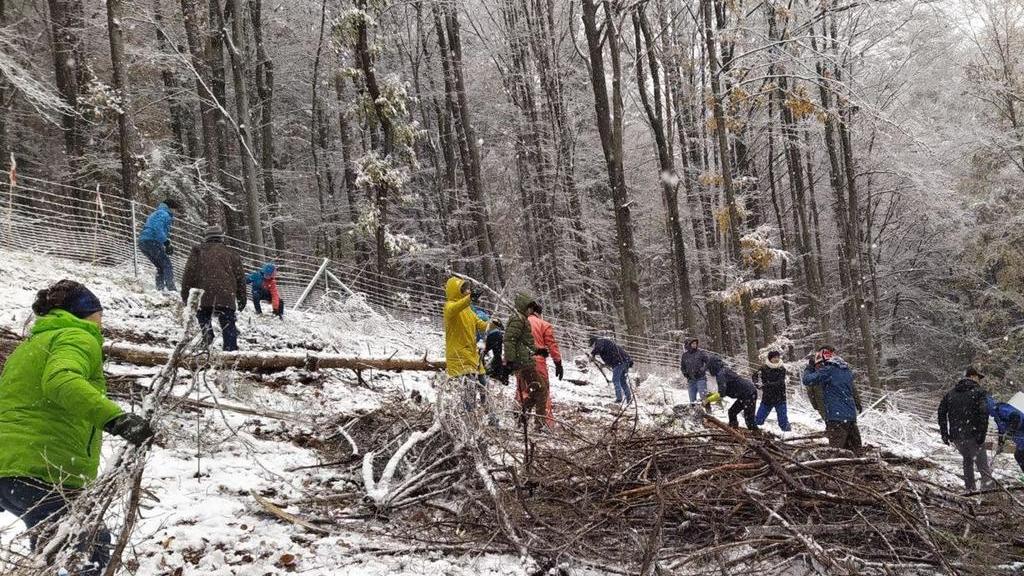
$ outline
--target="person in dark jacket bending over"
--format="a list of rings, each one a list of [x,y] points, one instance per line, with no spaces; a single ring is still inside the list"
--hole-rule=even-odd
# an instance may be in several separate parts
[[[1014,457],[1020,469],[1024,472],[1024,413],[1012,405],[1004,402],[997,403],[989,398],[989,413],[996,422],[999,435],[997,453],[1001,450],[1008,434],[1015,445]],[[1024,482],[1024,474],[1019,478]]]
[[[251,296],[256,314],[262,315],[261,301],[270,302],[273,315],[283,320],[284,302],[279,293],[277,283],[276,266],[272,263],[266,263],[260,269],[250,273],[246,277],[246,282],[251,285]]]
[[[942,399],[938,408],[938,423],[943,443],[949,445],[951,441],[960,453],[963,460],[964,481],[965,489],[970,492],[976,489],[974,469],[976,465],[982,477],[982,488],[987,489],[993,481],[992,475],[984,445],[988,427],[988,394],[979,384],[983,376],[972,366],[952,389]]]
[[[67,513],[71,501],[97,477],[104,432],[120,436],[134,444],[142,444],[154,435],[147,419],[124,411],[107,397],[103,368],[102,305],[94,294],[78,282],[62,280],[49,288],[39,291],[32,308],[37,317],[28,339],[21,343],[6,360],[0,379],[0,509],[20,518],[30,530],[41,524],[57,523]],[[93,534],[82,534],[77,545],[87,558],[87,564],[74,573],[80,576],[93,576],[102,573],[109,560],[110,534],[105,528]],[[30,533],[30,547],[38,552],[40,529]]]
[[[508,374],[505,370],[502,354],[504,335],[504,325],[500,320],[491,319],[491,327],[486,333],[484,340],[484,348],[480,358],[486,362],[486,375],[495,379],[505,385],[508,385]],[[486,361],[489,354],[490,360]]]
[[[830,446],[859,452],[863,449],[857,421],[857,415],[862,409],[860,398],[854,384],[854,375],[848,364],[836,354],[832,346],[823,346],[809,361],[808,366],[803,375],[804,386],[820,387],[825,411],[826,433]]]
[[[238,350],[237,341],[238,337],[236,303],[238,311],[244,309],[247,301],[245,273],[240,259],[236,252],[224,244],[224,232],[218,225],[207,227],[204,243],[193,248],[187,262],[183,276],[181,294],[182,300],[186,302],[191,288],[198,288],[204,290],[197,316],[207,347],[215,339],[211,320],[215,313],[218,317],[222,332],[224,352]]]
[[[591,348],[590,357],[599,357],[603,363],[612,369],[612,381],[615,392],[615,402],[627,405],[632,402],[632,394],[628,382],[628,371],[632,364],[632,360],[625,350],[610,339],[598,337],[591,335],[588,339]]]
[[[175,200],[168,198],[157,206],[153,213],[149,215],[138,238],[138,247],[156,268],[156,288],[160,291],[175,291],[175,286],[172,262],[169,257],[172,253],[170,241],[170,231],[173,220],[173,211],[179,210],[179,205]]]
[[[707,393],[707,378],[706,373],[708,363],[711,357],[707,352],[699,348],[699,339],[693,338],[686,342],[680,361],[680,368],[688,383],[688,389],[689,399],[691,404],[702,401]]]
[[[780,429],[787,432],[791,430],[788,417],[786,386],[788,376],[786,368],[781,359],[781,353],[777,350],[773,350],[768,353],[768,361],[755,372],[753,376],[754,383],[760,383],[762,391],[762,398],[756,414],[756,423],[759,427],[764,424],[770,412],[775,409]]]
[[[726,367],[724,361],[715,355],[708,363],[708,372],[715,376],[718,388],[718,395],[736,399],[728,410],[729,425],[734,428],[738,428],[738,413],[743,412],[745,425],[750,430],[758,430],[755,415],[757,396],[756,388],[751,380],[744,378],[730,368]]]

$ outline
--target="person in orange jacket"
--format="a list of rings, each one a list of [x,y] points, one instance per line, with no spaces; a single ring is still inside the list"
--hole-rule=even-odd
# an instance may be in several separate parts
[[[561,380],[564,374],[562,360],[558,344],[555,338],[552,325],[541,317],[542,308],[539,304],[535,304],[533,313],[527,318],[529,323],[537,353],[535,357],[537,375],[544,380],[547,394],[545,419],[548,427],[554,424],[552,405],[550,397],[550,376],[548,372],[547,360],[550,356],[554,363],[556,377]]]

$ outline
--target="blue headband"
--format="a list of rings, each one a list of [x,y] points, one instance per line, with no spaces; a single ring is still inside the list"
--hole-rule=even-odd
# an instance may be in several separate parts
[[[91,291],[84,287],[69,295],[65,301],[60,307],[79,318],[83,319],[103,310],[103,308],[99,300]]]

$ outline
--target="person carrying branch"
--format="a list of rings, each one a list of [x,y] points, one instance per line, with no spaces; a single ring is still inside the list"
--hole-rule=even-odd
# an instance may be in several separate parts
[[[775,410],[781,431],[789,432],[791,429],[789,425],[786,387],[788,375],[786,368],[781,359],[781,351],[773,350],[768,353],[767,362],[753,373],[753,382],[760,385],[762,392],[762,397],[755,416],[755,421],[758,426],[763,425],[771,411]]]
[[[192,249],[183,274],[181,296],[183,302],[187,301],[191,288],[198,288],[204,291],[197,314],[206,347],[213,343],[212,317],[217,314],[222,333],[224,351],[237,351],[238,347],[237,311],[245,309],[247,299],[245,275],[241,260],[237,253],[224,243],[224,232],[217,224],[207,228],[204,242]]]
[[[814,356],[810,358],[802,379],[804,386],[821,388],[823,404],[825,413],[826,433],[830,446],[860,453],[863,448],[856,417],[863,410],[859,394],[854,384],[854,375],[849,365],[835,353],[834,347],[822,346]]]
[[[481,382],[480,377],[485,373],[483,363],[476,345],[478,332],[487,331],[488,323],[480,319],[471,307],[472,297],[469,284],[462,278],[452,277],[447,280],[445,287],[446,301],[443,308],[443,317],[445,336],[446,373],[449,378],[458,380],[466,409],[471,411],[476,409],[478,395],[492,426],[498,422],[488,401],[485,381]]]
[[[176,200],[169,198],[158,205],[154,212],[149,215],[138,238],[138,247],[156,268],[156,275],[155,282],[157,290],[175,292],[175,284],[172,264],[170,257],[173,253],[170,241],[170,232],[173,219],[173,211],[177,211],[180,206]]]
[[[276,266],[272,263],[266,263],[260,269],[250,273],[246,277],[246,283],[251,285],[251,295],[256,314],[262,314],[261,303],[265,301],[270,303],[272,307],[272,313],[283,321],[284,302],[280,297],[277,284]]]
[[[589,355],[592,359],[596,357],[601,359],[604,364],[612,369],[612,381],[615,393],[615,402],[623,407],[628,406],[633,400],[632,392],[628,383],[628,370],[634,364],[629,354],[620,346],[611,340],[592,335],[587,339],[592,349]]]
[[[37,317],[28,339],[21,343],[6,360],[0,379],[0,509],[20,518],[29,530],[33,551],[40,550],[39,536],[45,525],[57,522],[67,513],[71,501],[97,476],[104,432],[120,436],[134,444],[143,444],[155,433],[146,419],[129,413],[107,398],[103,368],[102,305],[97,297],[82,284],[69,280],[62,280],[38,293],[32,308]],[[91,541],[81,534],[77,546],[88,558],[89,565],[77,573],[81,575],[99,575],[109,561],[111,537],[107,529],[100,529]]]
[[[544,388],[546,392],[545,404],[546,408],[546,422],[549,427],[554,425],[553,410],[550,394],[551,382],[546,359],[550,358],[553,362],[555,367],[555,374],[558,379],[562,380],[564,373],[561,354],[554,333],[552,325],[542,318],[542,308],[539,303],[535,303],[533,312],[528,318],[529,325],[534,339],[534,343],[537,353],[535,357],[535,361],[538,377],[544,381]]]
[[[995,401],[990,399],[989,404],[989,413],[995,421],[999,435],[996,451],[997,456],[1001,451],[1008,435],[1015,446],[1014,458],[1023,473],[1024,471],[1024,413],[1009,403]],[[1024,483],[1024,473],[1018,478]]]
[[[742,411],[745,425],[748,429],[754,431],[759,430],[755,416],[755,411],[757,399],[757,391],[752,381],[741,376],[734,370],[727,367],[721,357],[713,356],[708,363],[708,372],[715,376],[719,392],[709,395],[704,404],[709,404],[717,401],[722,397],[729,397],[735,400],[728,410],[729,425],[733,428],[738,428],[738,416]]]
[[[547,413],[548,383],[539,376],[536,357],[544,353],[537,348],[532,330],[528,319],[538,308],[534,299],[526,294],[517,294],[514,303],[516,309],[508,321],[504,339],[504,358],[507,371],[515,373],[517,382],[516,398],[521,407],[520,424],[524,428],[528,425],[529,413],[536,412],[535,428],[538,432],[545,430]]]
[[[939,427],[943,443],[949,445],[951,441],[962,456],[965,488],[969,493],[976,489],[974,469],[976,465],[982,477],[982,488],[987,490],[993,482],[993,478],[984,444],[989,424],[988,406],[989,402],[989,395],[980,385],[982,374],[972,367],[967,369],[963,378],[944,396],[939,405],[937,414]]]

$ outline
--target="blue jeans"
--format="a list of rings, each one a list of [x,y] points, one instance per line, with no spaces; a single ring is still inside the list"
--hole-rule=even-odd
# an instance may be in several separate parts
[[[222,333],[224,351],[238,351],[237,343],[238,333],[236,322],[236,309],[225,307],[200,307],[197,313],[197,319],[202,330],[204,343],[208,346],[214,341],[214,332],[212,326],[212,317],[215,312],[217,314]]]
[[[755,421],[758,426],[763,425],[767,417],[773,409],[776,411],[778,422],[780,429],[787,432],[791,430],[788,418],[788,410],[786,401],[774,405],[768,404],[762,401],[759,406],[756,414]]]
[[[75,490],[53,486],[33,478],[5,477],[0,479],[0,509],[19,517],[29,530],[44,522],[59,522],[60,518],[66,514],[69,503],[62,494],[74,496]],[[88,552],[91,566],[76,573],[80,576],[95,576],[102,573],[110,558],[111,534],[104,528],[96,533],[95,540],[91,542],[79,540],[78,549],[83,552]],[[32,534],[30,541],[32,549],[36,551],[38,534]]]
[[[175,283],[172,263],[167,253],[164,245],[154,240],[143,240],[138,243],[139,248],[156,268],[156,288],[159,290],[175,291]]]
[[[688,379],[688,391],[690,403],[701,402],[703,401],[707,394],[707,382],[706,378],[693,379],[695,380]]]
[[[615,402],[622,402],[624,399],[627,403],[632,401],[632,395],[627,381],[629,366],[629,362],[623,362],[613,367],[612,373],[612,380],[615,391]]]
[[[257,286],[253,286],[251,290],[251,298],[253,302],[255,311],[258,314],[262,315],[261,301],[267,301],[272,303],[271,294],[266,290]],[[284,300],[279,298],[279,309],[273,310],[273,314],[278,316],[283,319],[284,305]]]

